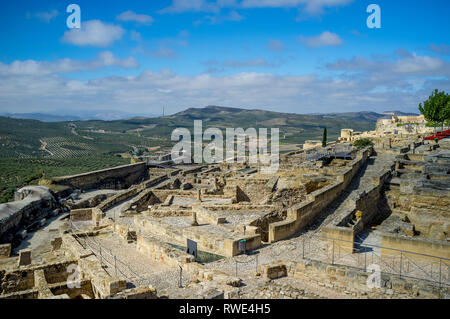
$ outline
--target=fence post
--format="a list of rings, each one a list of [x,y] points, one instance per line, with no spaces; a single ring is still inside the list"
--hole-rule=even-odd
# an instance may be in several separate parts
[[[402,260],[403,260],[402,256],[402,252],[401,250],[400,261],[400,277],[401,279],[402,271]]]
[[[332,265],[334,265],[334,239],[332,242]]]
[[[182,288],[182,270],[183,270],[181,266],[182,265],[179,265],[180,269],[179,282],[179,288]]]
[[[303,240],[302,247],[302,259],[306,258],[305,257],[305,239],[306,241],[305,237]]]
[[[366,271],[367,267],[367,252],[365,252],[364,255],[364,271]]]
[[[439,258],[439,285],[441,288],[442,278],[442,263],[441,265],[442,258]]]
[[[256,255],[256,274],[258,271],[258,255]]]

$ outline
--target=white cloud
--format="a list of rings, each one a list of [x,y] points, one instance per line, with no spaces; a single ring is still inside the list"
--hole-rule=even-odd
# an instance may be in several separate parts
[[[360,57],[339,60],[327,65],[328,71],[334,71],[330,76],[322,77],[315,74],[281,75],[258,72],[241,72],[219,76],[204,73],[192,76],[178,74],[169,70],[162,70],[158,72],[147,70],[136,76],[109,76],[86,80],[76,80],[59,75],[76,71],[115,65],[130,67],[137,64],[133,58],[122,60],[117,58],[109,52],[104,52],[95,59],[88,61],[77,61],[66,59],[52,62],[32,61],[16,61],[10,64],[0,64],[0,111],[7,112],[13,109],[18,112],[26,112],[48,110],[86,110],[103,105],[112,110],[122,110],[125,104],[128,112],[139,113],[152,113],[162,105],[166,105],[172,112],[179,111],[192,106],[221,105],[248,108],[257,108],[297,113],[342,112],[368,110],[380,112],[391,109],[413,112],[417,110],[418,103],[426,99],[435,88],[450,91],[450,71],[449,62],[437,58],[412,54],[406,54],[372,58]],[[246,60],[209,61],[208,65],[214,67],[246,67],[264,65],[266,60],[259,58]]]
[[[412,87],[417,87],[417,83],[399,82],[384,79],[372,80],[353,78],[322,78],[312,74],[306,75],[275,75],[267,73],[245,72],[224,76],[214,76],[207,74],[192,76],[184,76],[165,69],[159,72],[145,71],[137,76],[122,76],[99,78],[87,81],[73,80],[49,74],[40,76],[32,75],[0,76],[0,104],[5,112],[13,108],[21,112],[46,109],[58,109],[64,105],[64,109],[87,109],[101,105],[107,105],[109,109],[121,110],[125,104],[129,112],[143,112],[152,113],[153,109],[163,104],[175,112],[191,106],[222,105],[249,108],[258,108],[301,113],[358,111],[365,110],[384,111],[393,107],[399,107],[403,110],[416,111],[418,103],[426,98],[437,83],[430,80],[420,83],[420,90],[411,91]],[[448,90],[450,86],[448,80],[439,82],[440,89]],[[389,89],[382,92],[375,90],[381,84]]]
[[[432,74],[436,72],[442,71],[444,68],[446,63],[442,59],[428,56],[417,56],[415,53],[413,56],[407,57],[396,62],[393,66],[393,71],[399,73],[422,74]]]
[[[332,33],[328,31],[324,31],[324,32],[317,36],[313,37],[305,37],[301,35],[299,38],[303,42],[309,47],[316,47],[333,46],[337,46],[342,45],[343,42],[341,38],[336,33]]]
[[[81,29],[72,29],[65,32],[62,41],[68,43],[79,46],[84,46],[107,47],[111,45],[116,41],[121,39],[125,32],[125,30],[120,26],[112,24],[105,23],[99,20],[89,20],[91,21],[81,22]]]
[[[130,10],[122,13],[115,18],[119,21],[126,22],[132,21],[140,24],[147,25],[151,25],[154,21],[153,17],[143,14],[138,14]]]
[[[108,51],[100,52],[96,59],[83,61],[79,60],[63,59],[52,62],[30,60],[20,61],[16,60],[9,64],[4,64],[0,62],[0,75],[4,76],[19,75],[26,75],[39,76],[55,74],[64,74],[87,70],[93,70],[111,66],[115,66],[125,68],[135,68],[139,66],[138,62],[132,57],[125,59],[119,59],[114,56],[114,54]]]
[[[414,53],[412,54],[403,49],[400,49],[395,52],[397,54],[391,58],[386,57],[370,60],[364,57],[354,57],[350,59],[340,59],[327,65],[328,70],[345,71],[359,71],[368,76],[374,78],[376,77],[384,79],[393,78],[402,78],[406,76],[450,76],[450,63],[445,61],[441,58],[428,56],[419,56]]]

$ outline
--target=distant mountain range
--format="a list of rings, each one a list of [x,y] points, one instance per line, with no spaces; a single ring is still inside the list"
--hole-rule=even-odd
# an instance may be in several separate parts
[[[29,119],[38,120],[44,122],[59,122],[76,121],[97,120],[110,121],[127,119],[136,117],[144,115],[140,114],[136,114],[117,111],[107,110],[104,111],[100,110],[88,111],[90,112],[83,111],[76,115],[58,115],[50,113],[38,113],[40,112],[32,113],[0,113],[0,116],[8,117],[18,119]],[[159,116],[152,114],[148,114],[143,117],[149,118]]]
[[[374,130],[378,119],[393,116],[390,114],[404,115],[408,113],[390,112],[383,114],[372,112],[359,112],[320,114],[298,114],[215,106],[209,106],[202,108],[190,108],[172,115],[160,117],[132,116],[126,113],[102,111],[77,116],[67,115],[56,115],[43,113],[9,114],[5,117],[0,116],[0,157],[20,158],[42,156],[70,158],[85,155],[114,154],[127,152],[135,147],[156,147],[167,148],[174,144],[171,140],[172,132],[177,128],[188,128],[192,131],[195,120],[202,120],[203,130],[210,128],[220,128],[224,135],[227,128],[260,128],[279,128],[280,143],[284,145],[297,145],[309,140],[321,140],[326,127],[329,141],[336,140],[340,135],[340,130],[348,128],[358,131]],[[91,119],[85,121],[85,116]]]
[[[157,117],[160,115],[150,114],[145,115],[109,110],[94,110],[92,111],[83,111],[76,115],[58,115],[50,113],[42,113],[38,112],[32,113],[0,113],[0,116],[8,117],[18,119],[29,119],[38,120],[44,122],[58,122],[95,120],[110,121],[133,119],[144,119]],[[329,113],[291,114],[295,116],[317,116],[325,118],[332,118],[349,119],[365,121],[375,121],[381,118],[389,117],[394,115],[399,116],[413,116],[419,114],[411,113],[407,113],[399,111],[388,111],[381,113],[366,111],[361,112]],[[219,114],[230,114],[237,115],[252,114],[261,116],[263,114],[290,114],[288,113],[281,113],[268,111],[243,109],[238,108],[214,106],[210,106],[203,108],[190,108],[186,110],[167,117],[192,116],[199,116],[216,113]],[[202,115],[198,114],[199,109]]]

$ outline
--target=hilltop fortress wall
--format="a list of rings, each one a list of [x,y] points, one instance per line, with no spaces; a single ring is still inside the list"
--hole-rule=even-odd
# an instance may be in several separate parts
[[[127,165],[80,174],[76,175],[54,178],[52,180],[55,184],[69,186],[75,189],[85,190],[97,188],[102,188],[102,186],[111,185],[118,189],[124,189],[129,187],[134,184],[136,184],[149,177],[147,166],[145,162]]]

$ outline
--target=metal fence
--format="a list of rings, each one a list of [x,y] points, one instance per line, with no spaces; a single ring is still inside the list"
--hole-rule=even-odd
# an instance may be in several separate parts
[[[302,251],[303,259],[317,260],[329,263],[333,265],[341,265],[354,267],[366,271],[370,265],[376,264],[380,266],[381,272],[406,278],[410,278],[437,284],[441,287],[446,286],[450,286],[450,259],[429,255],[368,244],[359,244],[355,247],[353,242],[337,239],[328,238],[313,234],[305,237],[302,243]]]
[[[251,267],[255,267],[255,272],[258,272],[258,255],[256,254],[253,256],[249,254],[245,254],[238,259],[236,258],[234,259],[235,265],[235,276],[238,277],[239,270],[239,266],[240,267],[244,266],[246,271],[247,270]]]
[[[76,231],[71,233],[80,244],[83,248],[91,250],[94,255],[99,259],[101,264],[105,264],[107,267],[105,270],[111,275],[118,276],[119,274],[129,281],[132,282],[140,279],[137,273],[130,268],[125,262],[120,259],[109,249],[103,246],[95,240],[95,238],[91,236],[83,230],[79,228],[71,221],[70,225],[72,229]]]
[[[185,274],[181,265],[179,269],[169,270],[165,270],[163,274],[157,273],[153,274],[151,278],[142,277],[123,260],[119,259],[113,251],[102,245],[92,236],[91,236],[85,231],[76,226],[73,222],[69,222],[73,231],[72,234],[82,247],[91,251],[97,257],[101,264],[106,266],[105,270],[109,275],[126,279],[130,283],[137,287],[146,286],[153,286],[152,284],[155,280],[154,276],[158,277],[156,280],[163,281],[167,287],[172,286],[181,288],[189,283],[190,277]]]

